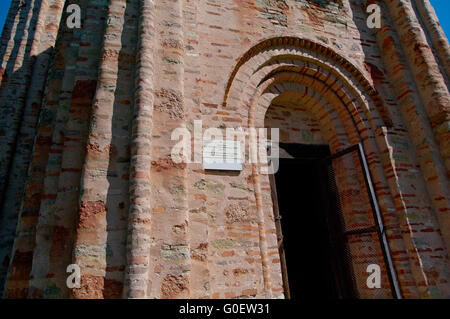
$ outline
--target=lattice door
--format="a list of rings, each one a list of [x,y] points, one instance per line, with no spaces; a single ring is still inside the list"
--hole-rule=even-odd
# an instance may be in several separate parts
[[[334,270],[342,298],[350,297],[368,299],[395,298],[401,298],[395,271],[393,266],[383,223],[367,164],[361,143],[328,158],[321,163],[324,183],[324,200],[329,202],[324,204],[327,208],[327,215],[330,239],[335,255],[336,260]],[[366,282],[374,269],[368,269],[369,265],[378,265],[381,270],[381,288],[370,288]]]

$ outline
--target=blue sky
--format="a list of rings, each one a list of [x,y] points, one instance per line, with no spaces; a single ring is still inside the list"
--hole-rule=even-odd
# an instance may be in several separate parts
[[[0,30],[3,30],[4,23],[9,9],[10,3],[12,1],[8,0],[0,0]]]
[[[450,38],[450,0],[430,0],[435,9],[438,16],[440,20],[442,26],[448,38]],[[8,12],[10,1],[8,0],[0,0],[0,30],[3,30],[4,21]]]
[[[450,38],[450,1],[448,0],[430,0],[432,5],[434,6],[436,13],[437,14],[441,24],[446,34],[447,38]]]

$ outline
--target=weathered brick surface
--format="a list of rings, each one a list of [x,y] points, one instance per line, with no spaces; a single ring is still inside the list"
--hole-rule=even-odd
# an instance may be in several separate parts
[[[328,145],[333,154],[359,142],[363,144],[383,218],[402,294],[406,298],[449,298],[450,201],[449,186],[449,45],[428,0],[375,0],[381,6],[382,27],[372,30],[367,27],[366,6],[374,1],[277,0],[99,0],[91,1],[35,0],[25,1],[13,0],[0,43],[0,295],[13,298],[283,298],[284,294],[270,177],[260,173],[258,165],[246,164],[240,174],[204,171],[202,164],[177,164],[171,159],[171,132],[180,126],[193,130],[195,120],[203,120],[203,128],[280,127],[280,142]],[[355,166],[356,157],[335,164],[336,184],[343,199],[342,208],[347,226],[372,224],[364,183]],[[355,271],[362,272],[367,263],[383,263],[380,252],[370,236],[353,236],[350,245]],[[82,7],[82,29],[68,29],[64,7],[75,2]],[[82,269],[81,288],[70,290],[66,285],[66,265],[77,263]],[[360,285],[360,297],[374,298],[373,292]],[[385,289],[376,297],[393,297]],[[298,225],[299,232],[309,225]],[[246,151],[257,154],[252,146]]]

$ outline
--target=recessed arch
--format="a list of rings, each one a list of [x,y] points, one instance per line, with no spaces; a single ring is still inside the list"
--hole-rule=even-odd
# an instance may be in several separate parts
[[[383,214],[389,214],[388,210],[394,206],[392,194],[383,190],[389,187],[386,178],[386,172],[379,157],[380,149],[386,148],[382,140],[377,138],[378,130],[391,124],[390,117],[376,91],[360,71],[347,60],[325,47],[309,41],[291,37],[279,39],[266,40],[260,45],[256,45],[239,60],[228,82],[223,103],[224,109],[231,109],[247,119],[248,127],[264,127],[265,115],[272,102],[276,97],[289,92],[298,97],[300,103],[306,103],[311,112],[321,124],[321,129],[328,134],[327,141],[333,154],[345,148],[358,143],[362,143],[377,190],[377,194]],[[264,278],[267,293],[271,295],[273,290],[279,283],[278,272],[271,263],[268,256],[276,255],[272,248],[276,246],[276,237],[273,229],[267,229],[273,215],[271,202],[260,190],[267,187],[268,180],[258,172],[257,165],[253,165],[254,186],[259,220],[261,251]]]
[[[389,113],[377,91],[370,83],[359,69],[346,59],[331,49],[310,40],[293,37],[279,37],[265,40],[253,47],[239,59],[229,78],[226,86],[223,104],[226,107],[240,105],[240,97],[245,96],[245,92],[258,86],[263,79],[271,72],[266,69],[291,66],[296,67],[309,67],[314,68],[318,71],[323,69],[325,73],[332,74],[344,85],[350,88],[359,96],[364,98],[368,107],[372,113],[369,117],[375,119],[377,126],[391,126],[392,122]],[[323,75],[326,80],[327,74]]]
[[[255,91],[253,96],[244,97],[243,103],[248,105],[249,127],[260,127],[263,125],[262,116],[270,105],[269,101],[265,98],[265,109],[255,110],[255,103],[261,105],[259,97],[272,90],[284,91],[289,84],[295,86],[290,90],[297,90],[306,96],[313,92],[320,98],[319,104],[330,105],[330,109],[326,112],[336,111],[340,118],[352,143],[356,143],[369,138],[374,139],[368,120],[365,115],[352,101],[345,93],[346,91],[341,88],[343,95],[339,96],[338,92],[322,81],[310,75],[291,72],[278,73],[259,86],[257,91]],[[341,145],[342,148],[350,145]],[[346,99],[341,98],[345,95]],[[259,121],[256,117],[259,116]],[[334,151],[339,151],[339,148]]]
[[[276,84],[266,89],[255,107],[260,109],[260,111],[256,111],[257,115],[255,122],[255,127],[261,127],[263,122],[265,122],[268,110],[273,106],[273,101],[286,94],[290,94],[291,96],[296,98],[293,102],[298,104],[303,109],[309,113],[313,119],[317,121],[320,126],[321,133],[332,150],[336,151],[348,147],[353,144],[359,142],[359,138],[357,134],[353,134],[351,138],[348,131],[350,128],[345,126],[335,108],[318,92],[310,89],[305,85],[298,83],[284,83],[282,84]]]

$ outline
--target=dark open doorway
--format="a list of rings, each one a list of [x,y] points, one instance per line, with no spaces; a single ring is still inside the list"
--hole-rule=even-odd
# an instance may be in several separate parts
[[[280,247],[285,284],[286,296],[293,299],[310,298],[324,298],[335,299],[352,297],[352,286],[349,271],[345,266],[344,254],[346,249],[342,239],[342,227],[338,218],[333,218],[333,214],[337,217],[335,196],[329,192],[330,177],[322,164],[324,158],[330,157],[330,151],[328,146],[289,144],[280,144],[280,148],[286,151],[293,158],[281,158],[279,169],[275,176],[277,209],[276,215],[282,215],[280,220],[282,237],[282,243]]]

